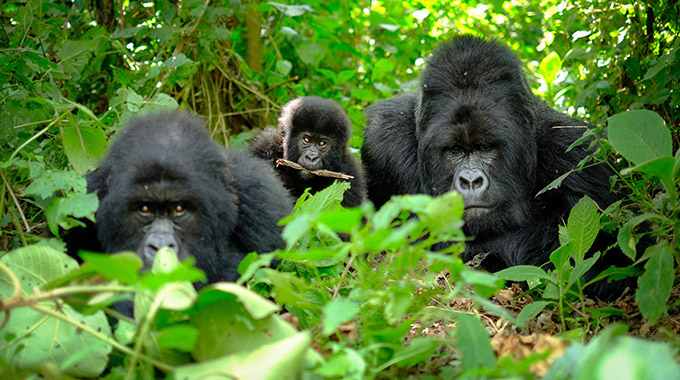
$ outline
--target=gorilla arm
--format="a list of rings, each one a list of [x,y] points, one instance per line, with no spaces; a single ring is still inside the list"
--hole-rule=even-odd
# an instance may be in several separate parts
[[[417,141],[415,131],[415,110],[421,93],[415,92],[380,101],[370,107],[367,112],[367,123],[364,133],[365,141],[361,149],[361,153],[369,198],[379,207],[390,199],[393,194],[423,193],[417,162]]]

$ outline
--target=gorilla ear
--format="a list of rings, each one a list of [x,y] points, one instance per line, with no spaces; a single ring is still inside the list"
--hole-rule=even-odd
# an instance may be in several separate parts
[[[100,200],[105,197],[108,191],[108,181],[110,170],[110,166],[102,165],[86,175],[87,185],[87,192],[89,193],[96,192]]]

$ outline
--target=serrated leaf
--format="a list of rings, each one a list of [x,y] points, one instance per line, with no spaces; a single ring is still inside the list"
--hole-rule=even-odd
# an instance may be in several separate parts
[[[70,74],[72,79],[76,80],[80,79],[82,71],[88,61],[95,43],[87,40],[83,41],[76,41],[64,40],[56,47],[56,53],[64,70]]]
[[[576,263],[580,263],[594,242],[600,230],[600,214],[594,201],[589,196],[584,196],[574,206],[570,212],[567,224],[567,232],[569,240],[572,244],[573,253]]]
[[[105,369],[112,347],[102,340],[93,336],[78,326],[63,321],[27,307],[22,307],[11,310],[11,315],[0,335],[0,355],[8,364],[21,369],[34,369],[43,368],[48,363],[52,363],[66,373],[78,377],[96,377]],[[74,259],[46,245],[37,245],[18,249],[3,256],[0,261],[16,274],[20,282],[22,295],[31,296],[35,287],[41,288],[47,283],[65,275],[78,267]],[[44,301],[38,305],[108,337],[112,335],[104,313],[100,311],[92,315],[83,315],[77,312],[68,304],[61,304],[57,307],[54,302]],[[11,280],[4,271],[0,271],[0,297],[6,301],[13,293],[14,289]]]
[[[462,366],[464,370],[468,370],[476,368],[495,368],[496,359],[489,335],[477,316],[465,314],[456,314],[456,348],[462,355]]]
[[[645,271],[638,279],[638,289],[636,293],[636,299],[639,303],[639,307],[642,314],[653,324],[658,320],[666,308],[666,304],[669,300],[674,278],[674,261],[671,254],[671,250],[666,240],[662,240],[661,242],[649,248],[650,253],[650,257],[644,267]]]
[[[358,305],[354,302],[342,297],[339,297],[332,300],[325,305],[323,309],[323,335],[327,336],[335,332],[340,325],[344,323],[352,320],[359,311]]]
[[[65,198],[59,197],[55,197],[50,203],[45,212],[49,229],[55,236],[59,236],[58,226],[66,230],[70,229],[77,226],[84,226],[82,222],[73,218],[87,218],[92,219],[98,207],[98,198],[96,194],[92,193],[74,193]]]
[[[636,165],[662,157],[672,155],[672,144],[670,132],[666,126],[664,121],[659,115],[652,111],[646,110],[633,110],[614,115],[608,119],[608,138],[614,149]]]

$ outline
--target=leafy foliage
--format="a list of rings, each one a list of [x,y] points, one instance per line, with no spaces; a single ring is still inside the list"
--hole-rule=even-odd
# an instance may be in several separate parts
[[[541,353],[521,359],[495,358],[486,332],[497,328],[471,314],[491,313],[524,328],[554,311],[565,337],[597,333],[602,316],[628,316],[618,305],[590,308],[582,292],[594,282],[640,273],[635,296],[647,327],[657,325],[677,310],[680,155],[678,148],[680,119],[680,28],[677,2],[569,1],[488,2],[385,1],[321,2],[156,1],[152,2],[9,0],[0,5],[0,247],[0,292],[6,317],[0,333],[0,371],[12,372],[20,368],[54,377],[63,372],[77,377],[99,376],[105,368],[111,378],[153,377],[156,370],[199,379],[215,371],[239,377],[407,378],[498,377],[534,378],[533,365],[547,357]],[[453,193],[434,199],[420,195],[397,198],[377,211],[369,205],[347,210],[338,206],[345,188],[341,183],[311,197],[304,194],[285,226],[286,250],[251,254],[240,264],[241,286],[219,283],[196,292],[191,285],[204,275],[165,251],[151,272],[139,274],[140,260],[130,253],[107,256],[85,254],[82,267],[63,254],[63,243],[54,237],[94,216],[96,195],[86,194],[83,174],[96,166],[118,129],[136,114],[187,107],[206,117],[214,138],[233,149],[245,147],[256,130],[275,122],[280,106],[295,96],[319,95],[342,103],[354,125],[352,148],[361,147],[364,108],[373,101],[416,89],[419,70],[436,44],[456,33],[476,33],[508,43],[526,65],[534,91],[555,108],[597,124],[594,155],[575,169],[614,157],[618,176],[612,187],[630,193],[629,198],[602,211],[588,198],[580,200],[560,230],[561,247],[550,256],[554,270],[528,266],[513,267],[494,275],[466,268],[457,256],[466,238],[460,232],[462,203]],[[617,327],[606,330],[586,345],[574,344],[547,374],[548,378],[605,378],[633,372],[641,378],[672,378],[678,371],[673,360],[680,342],[656,343],[625,337]],[[582,275],[606,253],[586,254],[601,231],[616,234],[618,247],[636,264],[629,268],[611,268],[586,283]],[[531,301],[513,315],[488,298],[503,285],[499,277],[528,284]],[[108,308],[117,301],[135,299],[135,320],[123,317]],[[101,309],[120,319],[113,329],[104,319]],[[474,307],[462,311],[450,305],[469,299]],[[558,187],[568,172],[545,189]],[[445,326],[435,334],[428,334],[431,326]],[[283,320],[296,321],[299,332]],[[276,271],[269,265],[282,260]]]

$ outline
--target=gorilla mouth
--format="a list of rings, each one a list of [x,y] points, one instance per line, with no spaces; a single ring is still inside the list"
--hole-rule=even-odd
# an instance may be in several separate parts
[[[465,207],[464,212],[464,218],[479,218],[488,214],[492,211],[493,207],[482,205],[471,205]]]

